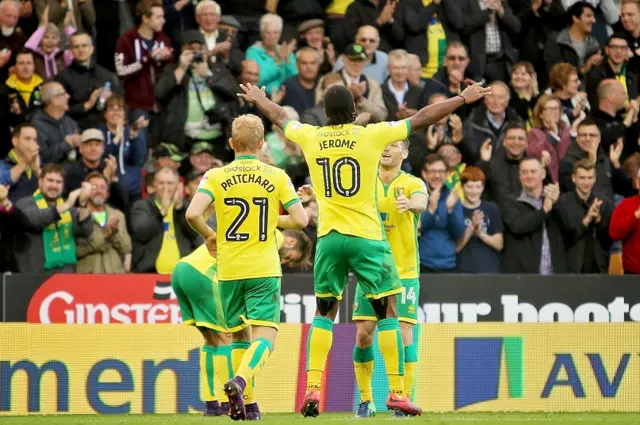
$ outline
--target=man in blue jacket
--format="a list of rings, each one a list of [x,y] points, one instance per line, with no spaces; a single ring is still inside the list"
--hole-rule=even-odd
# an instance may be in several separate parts
[[[421,271],[431,273],[454,273],[456,266],[456,242],[463,234],[465,229],[462,205],[457,190],[449,190],[444,184],[447,168],[443,159],[439,154],[427,155],[422,172],[423,179],[427,182],[431,196],[429,201],[427,210],[421,215],[420,234],[418,241],[419,245]]]

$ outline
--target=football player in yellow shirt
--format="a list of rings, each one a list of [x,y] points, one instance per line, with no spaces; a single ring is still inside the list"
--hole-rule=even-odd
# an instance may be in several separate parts
[[[427,209],[428,191],[423,181],[401,170],[402,163],[408,156],[409,141],[405,140],[393,143],[384,150],[380,163],[377,191],[378,207],[385,231],[402,284],[402,292],[397,295],[397,305],[398,317],[404,348],[404,387],[406,397],[411,398],[415,376],[417,352],[413,342],[413,327],[417,322],[417,302],[420,294],[418,238],[417,230],[420,214]],[[372,385],[374,352],[372,347],[376,326],[378,319],[371,303],[358,285],[354,301],[352,318],[357,324],[356,344],[354,348],[354,362],[355,374],[361,395],[361,402],[357,412],[358,417],[374,416],[376,411],[373,401]],[[395,409],[394,416],[405,416],[402,411]]]
[[[236,376],[223,385],[230,404],[230,417],[234,420],[247,420],[247,413],[243,397],[246,388],[250,388],[254,377],[263,367],[273,349],[280,321],[280,284],[282,272],[275,236],[277,227],[294,230],[302,229],[308,225],[308,218],[290,179],[284,171],[260,162],[257,157],[264,144],[264,129],[261,119],[254,115],[243,115],[233,121],[230,145],[235,152],[235,160],[226,166],[210,170],[203,176],[198,189],[186,212],[186,217],[192,227],[205,238],[206,244],[212,255],[217,257],[220,298],[225,316],[225,328],[232,332],[235,342],[245,342],[245,346],[232,350],[232,361],[239,364],[236,369]],[[214,202],[220,238],[207,224],[203,213]],[[279,216],[280,203],[290,215]],[[248,399],[246,405],[253,404],[253,400]]]
[[[208,247],[204,244],[180,260],[173,270],[171,283],[180,307],[183,323],[197,328],[204,337],[204,344],[201,350],[200,361],[200,371],[205,403],[205,416],[219,416],[229,414],[229,402],[221,402],[221,383],[231,378],[232,369],[231,350],[246,347],[248,343],[238,342],[232,344],[225,327],[224,313],[220,297],[217,275],[217,260],[209,254]],[[293,266],[307,263],[311,255],[311,243],[303,231],[286,230],[283,234],[277,230],[276,239],[281,263]],[[247,420],[257,420],[262,418],[257,403],[247,405]],[[213,209],[209,208],[206,213],[213,213]]]
[[[402,293],[402,285],[388,244],[385,238],[376,203],[376,187],[378,164],[386,146],[399,140],[405,140],[412,132],[425,128],[450,114],[460,106],[477,101],[491,90],[478,84],[471,85],[458,96],[423,108],[414,115],[402,121],[377,123],[365,127],[354,125],[356,107],[351,92],[345,86],[331,86],[324,94],[323,103],[328,122],[326,127],[317,127],[288,120],[285,110],[267,98],[264,89],[247,84],[240,86],[244,100],[254,103],[277,126],[283,129],[288,140],[299,145],[304,153],[316,195],[319,210],[318,233],[314,271],[314,290],[317,302],[317,311],[309,334],[307,368],[307,393],[300,409],[301,415],[314,417],[319,414],[320,394],[324,366],[333,341],[333,322],[337,313],[340,299],[350,271],[354,273],[366,297],[370,299],[378,321],[380,351],[384,359],[391,393],[386,404],[388,408],[412,415],[420,414],[421,410],[404,395],[404,354],[396,308],[396,294]]]

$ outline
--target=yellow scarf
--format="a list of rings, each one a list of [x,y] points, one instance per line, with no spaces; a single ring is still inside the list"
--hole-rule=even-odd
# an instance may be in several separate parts
[[[31,96],[36,87],[37,87],[45,81],[41,77],[36,74],[34,74],[29,82],[25,83],[18,79],[16,73],[10,75],[6,82],[7,86],[16,90],[22,97],[26,105],[29,105]]]
[[[157,273],[162,274],[171,274],[175,266],[180,261],[180,254],[179,247],[177,242],[174,224],[174,203],[172,203],[163,219],[163,225],[164,231],[162,244],[155,263]],[[157,199],[155,203],[159,210],[162,210],[162,206]]]
[[[60,220],[45,227],[42,232],[45,263],[45,270],[61,268],[67,265],[75,264],[77,262],[75,241],[73,231],[73,221],[71,213],[68,210],[60,214]],[[42,210],[49,208],[49,205],[39,189],[34,192],[33,197],[38,208]],[[56,206],[62,205],[64,202],[60,197],[56,199]]]
[[[17,164],[19,162],[19,158],[14,148],[9,153],[8,157]],[[27,178],[31,180],[32,174],[32,169],[28,166],[26,166],[24,172]]]

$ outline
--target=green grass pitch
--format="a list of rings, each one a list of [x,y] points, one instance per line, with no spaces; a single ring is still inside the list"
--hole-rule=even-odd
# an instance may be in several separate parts
[[[405,419],[392,419],[389,413],[380,413],[377,417],[366,419],[358,419],[358,421],[368,425],[387,424],[391,421],[410,425],[417,424],[440,425],[494,425],[511,424],[534,425],[635,425],[640,424],[640,414],[632,413],[469,413],[437,414],[424,414],[420,417]],[[73,424],[96,425],[124,424],[129,425],[154,425],[158,424],[181,425],[228,424],[232,422],[226,417],[210,418],[196,415],[49,415],[47,416],[28,416],[12,417],[0,416],[0,423],[4,425],[69,425]],[[295,425],[337,425],[341,423],[351,423],[356,420],[353,414],[343,413],[325,413],[316,418],[303,418],[298,414],[265,414],[261,423],[266,425],[287,423]]]

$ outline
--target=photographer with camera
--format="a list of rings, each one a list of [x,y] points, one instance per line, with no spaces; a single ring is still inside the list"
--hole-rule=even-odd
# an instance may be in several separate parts
[[[204,36],[199,31],[190,30],[183,33],[182,40],[182,52],[177,65],[171,64],[165,67],[154,89],[155,97],[161,102],[163,113],[160,121],[161,131],[161,141],[173,144],[183,151],[189,151],[193,143],[208,142],[213,148],[214,156],[224,161],[232,160],[233,154],[227,143],[233,114],[232,109],[236,101],[236,88],[235,81],[224,65],[214,64],[206,60]]]

